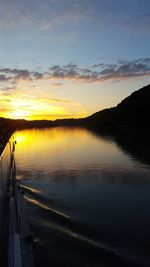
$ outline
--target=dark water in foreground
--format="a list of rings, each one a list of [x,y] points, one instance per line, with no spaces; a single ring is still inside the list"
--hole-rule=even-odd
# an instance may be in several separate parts
[[[129,263],[125,263],[125,259],[131,260],[131,266],[138,266],[132,262],[140,262],[142,266],[150,266],[150,166],[142,163],[138,160],[126,154],[118,147],[116,143],[110,140],[99,136],[99,137],[84,129],[62,128],[53,128],[42,130],[26,130],[17,132],[15,136],[17,143],[16,153],[17,177],[25,191],[25,197],[27,204],[29,216],[32,232],[34,236],[34,251],[37,266],[130,266]],[[119,263],[117,256],[119,252]]]

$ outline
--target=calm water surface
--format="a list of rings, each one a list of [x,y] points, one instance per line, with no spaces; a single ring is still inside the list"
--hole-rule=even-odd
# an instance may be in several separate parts
[[[124,258],[128,258],[136,262],[141,262],[141,266],[150,265],[150,166],[146,165],[126,154],[118,147],[116,143],[107,138],[96,136],[86,129],[74,128],[65,128],[60,127],[40,130],[27,130],[16,132],[15,137],[17,141],[17,145],[16,152],[17,176],[25,192],[25,198],[27,203],[29,218],[34,239],[34,248],[35,258],[37,266],[123,266],[114,264],[107,254],[104,259],[105,250],[111,255],[111,249],[116,251]]]

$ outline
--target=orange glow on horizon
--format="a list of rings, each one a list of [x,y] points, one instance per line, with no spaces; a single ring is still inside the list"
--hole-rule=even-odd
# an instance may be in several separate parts
[[[16,119],[35,120],[54,120],[58,119],[77,118],[82,118],[88,116],[87,112],[83,110],[81,110],[81,107],[68,101],[70,103],[69,104],[64,101],[60,101],[60,103],[49,100],[51,99],[35,98],[36,99],[25,97],[18,96],[14,96],[12,97],[7,97],[7,103],[3,97],[1,101],[2,103],[4,108],[1,108],[0,114],[0,118],[1,117],[12,119]],[[7,109],[6,107],[7,104]]]
[[[16,111],[16,112],[11,113],[7,115],[1,113],[0,116],[0,117],[10,119],[27,120],[27,121],[42,120],[47,120],[51,121],[67,119],[78,119],[87,117],[87,116],[91,114],[86,114],[70,115],[65,114],[63,115],[43,115],[45,114],[41,115],[25,115],[26,111],[25,112],[21,111],[20,113],[20,111]]]

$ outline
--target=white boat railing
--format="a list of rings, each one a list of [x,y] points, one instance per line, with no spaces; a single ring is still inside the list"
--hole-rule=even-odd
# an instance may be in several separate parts
[[[24,198],[17,180],[16,177],[16,167],[14,154],[15,148],[16,143],[12,137],[6,145],[0,158],[0,191],[1,195],[0,202],[0,253],[1,261],[3,267],[33,267],[34,263],[32,249],[32,244],[33,238],[29,233],[29,229],[27,217],[22,214],[26,212]]]

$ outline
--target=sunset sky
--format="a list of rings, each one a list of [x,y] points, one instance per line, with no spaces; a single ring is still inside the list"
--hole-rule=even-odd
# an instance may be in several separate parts
[[[77,118],[87,116],[104,108],[110,107],[115,105],[132,92],[150,83],[150,0],[0,0],[0,117],[35,119]]]

